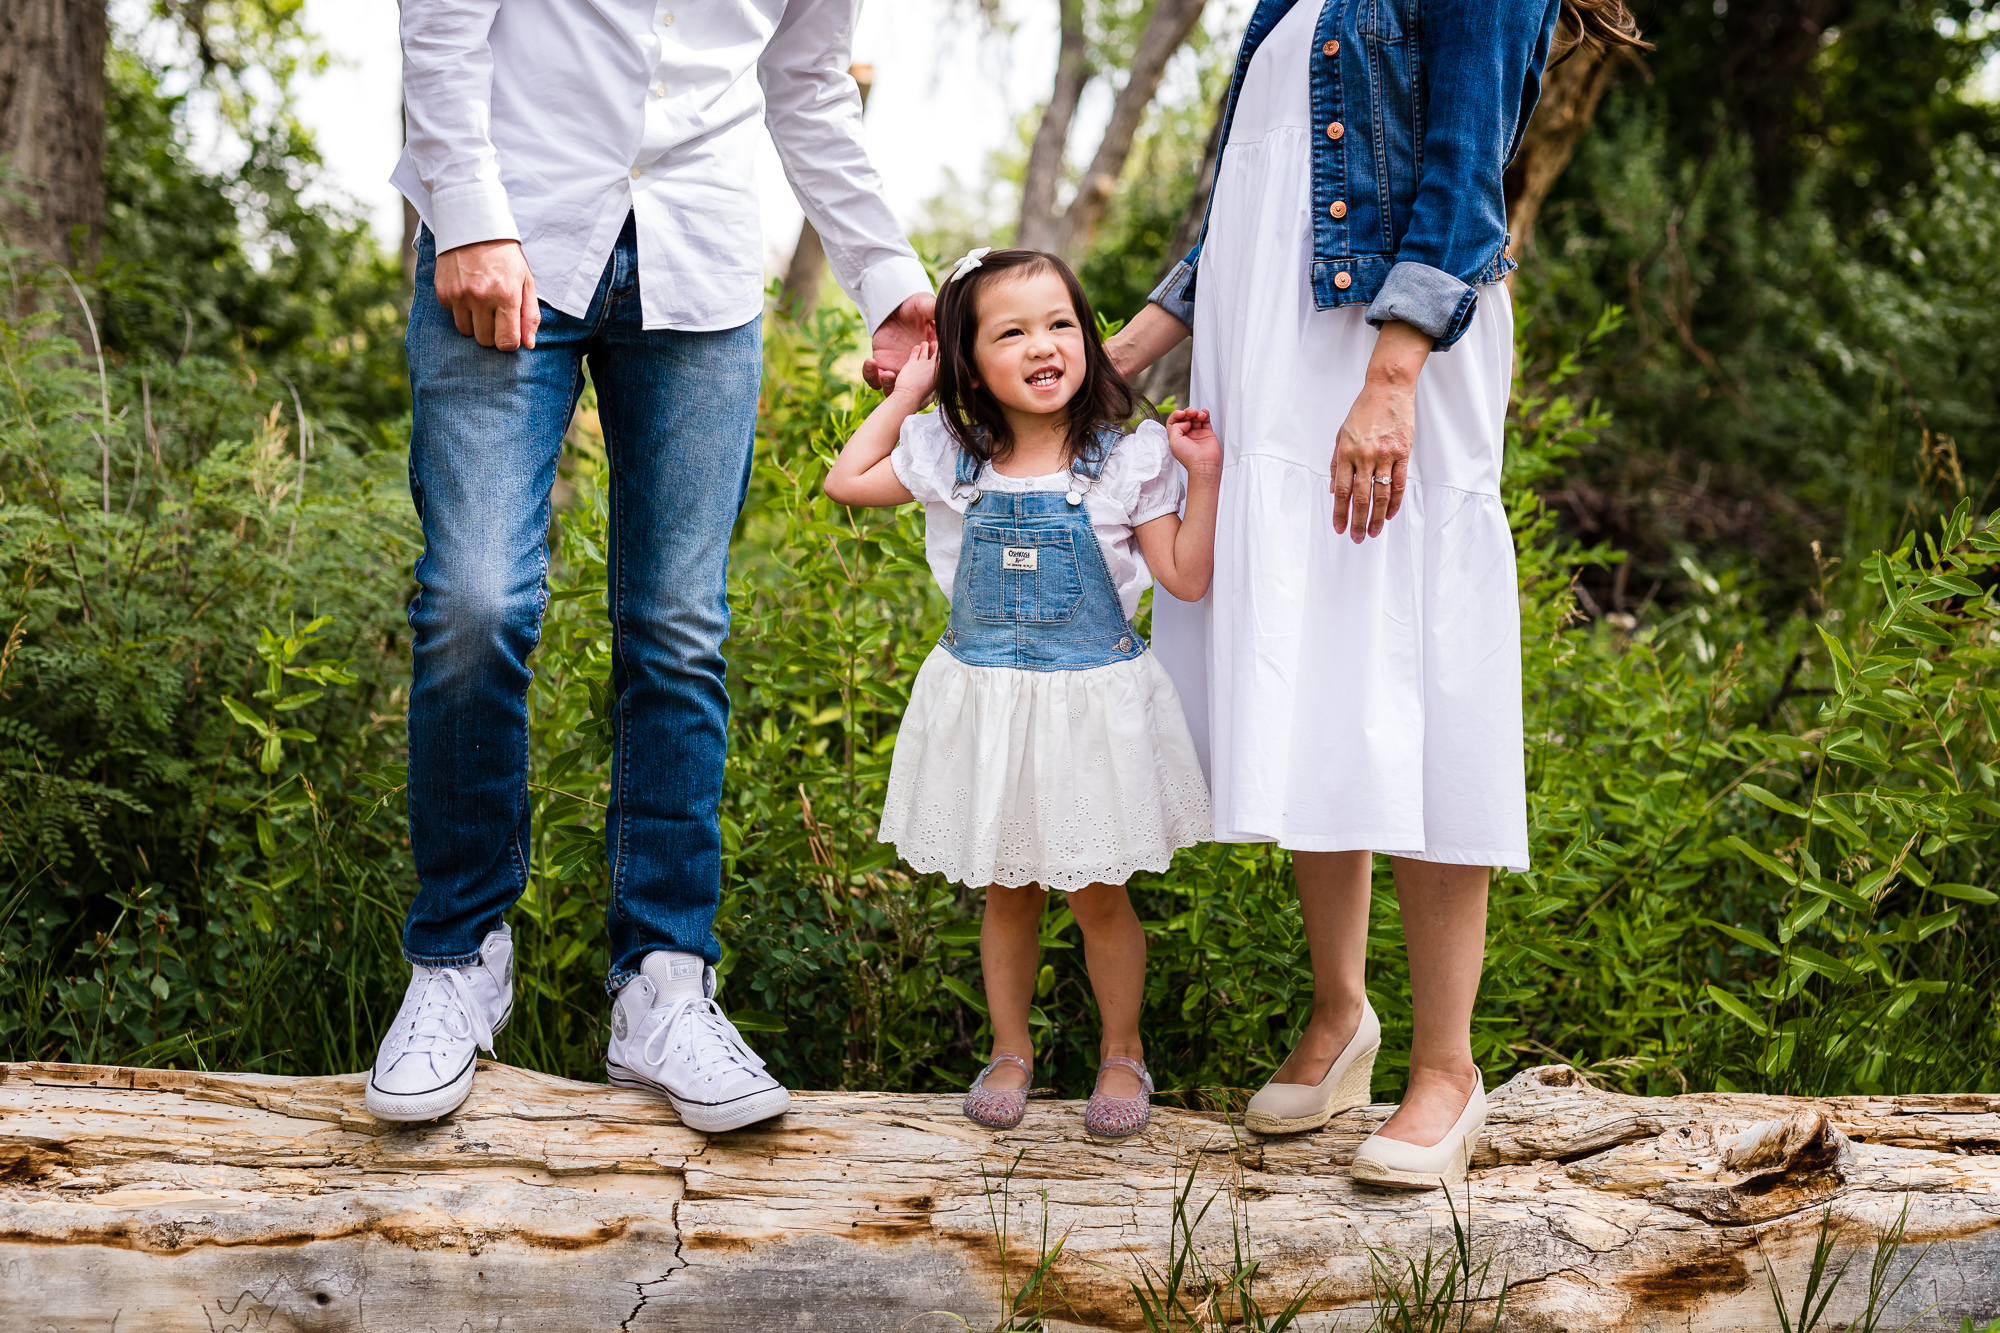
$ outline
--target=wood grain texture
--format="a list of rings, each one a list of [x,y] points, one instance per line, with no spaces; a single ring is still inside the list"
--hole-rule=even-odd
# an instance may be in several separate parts
[[[1215,1198],[1195,1238],[1219,1262],[1239,1229],[1262,1264],[1261,1290],[1281,1297],[1317,1281],[1308,1329],[1365,1326],[1370,1246],[1418,1254],[1450,1235],[1443,1196],[1373,1192],[1345,1175],[1355,1147],[1391,1108],[1356,1109],[1317,1134],[1261,1140],[1217,1116],[1163,1109],[1140,1138],[1111,1145],[1083,1133],[1079,1103],[1035,1101],[1018,1130],[994,1135],[962,1120],[954,1097],[807,1092],[785,1118],[726,1136],[697,1134],[651,1095],[485,1065],[462,1111],[435,1126],[388,1127],[361,1109],[361,1076],[310,1079],[22,1064],[0,1066],[0,1330],[214,1330],[809,1329],[822,1333],[991,1327],[999,1318],[997,1216],[1032,1262],[1043,1226],[1066,1241],[1057,1270],[1065,1330],[1142,1328],[1126,1279],[1165,1260],[1173,1194],[1194,1169],[1196,1204]],[[1924,1256],[1889,1328],[1930,1306],[1918,1327],[1952,1327],[2000,1314],[2000,1096],[1791,1099],[1721,1094],[1648,1099],[1599,1092],[1566,1067],[1545,1067],[1498,1088],[1471,1185],[1475,1238],[1511,1283],[1507,1328],[1730,1331],[1773,1326],[1765,1264],[1797,1288],[1826,1206],[1858,1240],[1887,1228],[1909,1202],[1909,1259]],[[1850,1278],[1828,1315],[1831,1327],[1858,1311],[1860,1282]]]

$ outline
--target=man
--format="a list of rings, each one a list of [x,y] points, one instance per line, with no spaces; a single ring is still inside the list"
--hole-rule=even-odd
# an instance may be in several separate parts
[[[501,916],[526,888],[529,865],[527,666],[545,608],[550,486],[588,356],[610,459],[613,532],[606,579],[614,637],[614,744],[606,832],[610,877],[611,1078],[664,1093],[692,1128],[725,1131],[783,1112],[790,1100],[713,1001],[721,851],[717,817],[729,714],[724,679],[727,544],[747,485],[761,369],[762,254],[753,151],[766,124],[839,282],[860,305],[875,340],[867,376],[887,387],[932,314],[928,276],[895,223],[861,143],[860,97],[847,71],[856,0],[401,0],[407,147],[394,179],[424,220],[407,342],[414,402],[410,481],[426,544],[416,569],[408,806],[419,888],[403,937],[413,979],[369,1077],[365,1104],[380,1119],[426,1120],[452,1112],[469,1094],[476,1059],[511,1013],[511,938]]]

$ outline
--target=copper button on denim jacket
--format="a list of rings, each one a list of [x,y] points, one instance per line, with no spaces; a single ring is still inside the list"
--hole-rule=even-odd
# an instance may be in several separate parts
[[[1324,0],[1313,37],[1323,58],[1312,63],[1312,121],[1328,128],[1313,140],[1313,287],[1317,308],[1366,303],[1371,324],[1402,319],[1430,335],[1440,350],[1454,343],[1471,320],[1478,287],[1512,270],[1501,178],[1536,103],[1560,0]],[[1224,112],[1224,148],[1243,80],[1258,46],[1298,0],[1259,0],[1243,39]],[[1192,328],[1202,237],[1150,297]]]

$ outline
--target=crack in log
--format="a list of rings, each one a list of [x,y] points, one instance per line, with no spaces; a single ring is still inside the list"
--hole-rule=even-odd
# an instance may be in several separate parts
[[[621,1333],[631,1333],[632,1323],[654,1296],[645,1288],[666,1282],[685,1265],[682,1257],[683,1237],[679,1222],[680,1201],[675,1200],[670,1212],[670,1219],[675,1231],[675,1265],[659,1277],[634,1284],[639,1300],[619,1326]]]

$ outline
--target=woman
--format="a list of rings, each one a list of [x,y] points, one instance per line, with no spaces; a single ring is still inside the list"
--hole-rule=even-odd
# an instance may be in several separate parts
[[[1408,1086],[1401,1107],[1356,1155],[1355,1178],[1417,1189],[1461,1181],[1486,1112],[1470,1042],[1491,867],[1527,868],[1518,615],[1512,540],[1498,489],[1513,337],[1502,173],[1533,107],[1553,39],[1640,44],[1622,0],[1259,0],[1246,33],[1225,110],[1224,141],[1203,236],[1111,346],[1113,359],[1132,376],[1193,332],[1192,405],[1209,409],[1226,454],[1212,591],[1198,604],[1156,593],[1155,636],[1208,761],[1218,839],[1274,841],[1292,851],[1315,980],[1314,1008],[1297,1047],[1250,1104],[1246,1124],[1264,1133],[1308,1130],[1367,1098],[1379,1027],[1362,987],[1372,853],[1391,855],[1410,961],[1415,1019]]]

